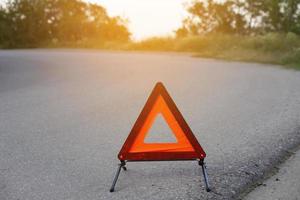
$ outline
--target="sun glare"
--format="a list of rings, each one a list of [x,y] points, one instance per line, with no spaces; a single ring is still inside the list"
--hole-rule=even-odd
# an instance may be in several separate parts
[[[109,15],[118,15],[127,18],[129,21],[129,28],[132,34],[132,39],[138,40],[148,38],[148,37],[172,35],[174,30],[180,27],[183,19],[187,14],[185,10],[183,5],[187,0],[86,0],[89,2],[98,3],[106,8]]]

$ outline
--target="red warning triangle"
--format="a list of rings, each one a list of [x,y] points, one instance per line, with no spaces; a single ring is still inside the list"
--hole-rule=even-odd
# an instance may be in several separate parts
[[[137,161],[141,160],[145,161],[150,160],[183,160],[204,159],[206,155],[204,151],[181,114],[176,105],[161,82],[157,83],[147,101],[142,111],[134,125],[119,154],[118,158],[122,161],[128,160],[133,161]],[[169,126],[177,140],[177,143],[145,143],[144,140],[154,121],[158,114],[161,114]]]

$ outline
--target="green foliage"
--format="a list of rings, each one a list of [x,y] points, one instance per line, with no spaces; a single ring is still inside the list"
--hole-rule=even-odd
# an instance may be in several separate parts
[[[176,38],[173,42],[174,46],[173,50],[182,51],[198,52],[197,54],[205,57],[209,57],[248,61],[253,61],[289,65],[298,66],[300,69],[300,40],[299,36],[300,32],[300,0],[227,0],[223,1],[213,0],[193,0],[187,7],[189,15],[183,22],[182,27],[176,30]]]
[[[4,7],[0,7],[0,48],[47,47],[66,47],[99,48],[122,50],[165,51],[194,52],[201,56],[226,59],[272,63],[296,66],[300,67],[300,0],[227,0],[223,1],[211,0],[194,0],[186,7],[190,15],[183,22],[183,26],[175,31],[177,37],[155,37],[137,42],[130,41],[130,34],[126,26],[127,21],[119,17],[110,17],[104,8],[96,4],[86,3],[80,0],[10,0]]]
[[[168,51],[173,51],[174,49],[174,42],[175,42],[174,38],[166,37],[152,37],[154,38],[149,38],[149,39],[138,42],[133,43],[130,45],[128,47],[129,50],[145,50],[150,51],[148,50],[155,51],[161,51],[159,50]]]
[[[131,44],[124,49],[131,50],[156,51],[167,51],[190,52],[196,53],[198,56],[234,60],[247,61],[278,64],[296,67],[300,68],[300,37],[293,33],[282,34],[276,33],[269,33],[264,35],[250,36],[235,35],[229,34],[214,33],[214,34],[195,36],[191,36],[180,38],[158,38],[145,40],[136,44]]]
[[[300,34],[300,0],[227,0],[223,1],[211,0],[193,0],[191,4],[188,5],[187,10],[189,12],[190,16],[185,19],[181,28],[176,31],[178,38],[189,35],[198,35],[217,32],[219,33],[240,34],[259,34],[267,32],[286,32],[284,33],[292,32]]]
[[[294,67],[300,70],[300,47],[298,48],[291,51],[293,52],[290,52],[284,55],[281,59],[280,63],[291,67]]]
[[[6,45],[6,41],[8,36],[8,31],[4,31],[4,30],[8,30],[9,28],[9,27],[5,19],[6,19],[6,14],[4,9],[0,6],[0,48],[5,46]]]
[[[74,44],[72,45],[82,44],[86,41],[92,39],[101,43],[108,41],[122,42],[126,42],[129,40],[130,34],[126,26],[126,21],[118,17],[109,17],[104,8],[98,5],[86,3],[80,0],[12,0],[7,3],[5,7],[0,8],[0,46],[9,48],[16,47],[38,47],[47,44],[53,45]]]
[[[202,0],[198,0],[200,1],[195,1],[188,7],[188,11],[192,16],[185,21],[187,29],[191,29],[190,30],[192,34],[202,34],[210,32],[235,33],[237,30],[242,31],[246,23],[245,17],[244,19],[239,11],[241,6],[240,2],[237,0],[228,0],[224,2],[220,3],[221,2],[215,2],[211,0],[206,1]]]
[[[241,44],[242,48],[259,49],[260,51],[271,52],[283,52],[290,51],[300,46],[300,37],[297,35],[293,33],[282,34],[278,33],[271,32],[264,35],[253,36],[249,36],[245,38]]]

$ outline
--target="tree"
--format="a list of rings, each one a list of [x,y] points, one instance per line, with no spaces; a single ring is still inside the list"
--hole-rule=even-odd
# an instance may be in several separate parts
[[[206,1],[202,0],[198,0],[192,2],[187,9],[191,16],[184,20],[183,25],[185,28],[194,34],[203,34],[211,32],[234,33],[240,33],[244,32],[245,28],[246,22],[241,13],[241,8],[243,5],[242,1],[234,0],[229,0],[222,3],[211,0]]]
[[[186,8],[190,15],[183,22],[183,26],[177,31],[187,30],[189,34],[195,35],[216,32],[234,34],[254,34],[273,31],[278,32],[292,32],[300,34],[300,0],[263,0],[265,1],[257,0],[228,0],[224,1],[208,0],[195,0]]]
[[[99,5],[86,3],[80,0],[9,0],[5,7],[0,8],[0,45],[11,47],[33,47],[42,46],[50,42],[55,41],[66,44],[76,44],[87,40],[108,41],[128,41],[130,38],[130,34],[127,28],[126,21],[119,17],[109,17],[104,8]]]
[[[7,42],[10,30],[10,28],[8,24],[6,11],[5,10],[4,8],[0,6],[0,47],[3,46],[7,46]]]

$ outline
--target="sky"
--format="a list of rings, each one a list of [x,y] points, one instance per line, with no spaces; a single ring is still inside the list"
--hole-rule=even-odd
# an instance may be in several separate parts
[[[129,28],[132,34],[132,39],[139,40],[155,36],[163,36],[172,35],[174,30],[180,27],[183,19],[187,14],[183,6],[188,0],[85,0],[87,1],[99,4],[106,8],[107,11],[110,16],[114,16],[118,15],[125,18],[129,19]]]

